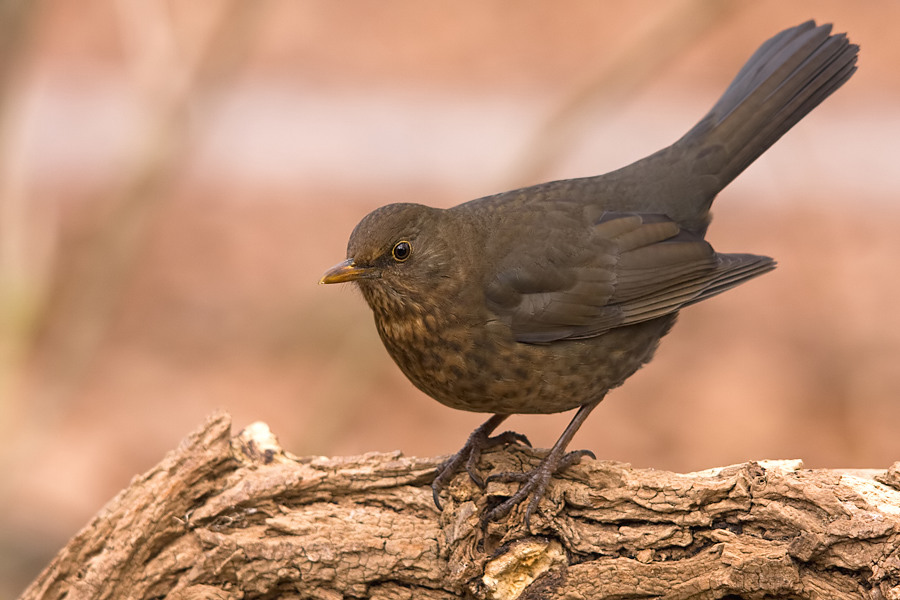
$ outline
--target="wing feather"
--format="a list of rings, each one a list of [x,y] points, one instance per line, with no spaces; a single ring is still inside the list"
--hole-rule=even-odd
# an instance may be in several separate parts
[[[598,336],[616,327],[627,326],[663,316],[722,292],[774,268],[774,261],[767,257],[744,254],[718,254],[700,237],[684,230],[666,216],[629,213],[605,213],[597,222],[572,235],[572,228],[559,228],[564,232],[538,245],[524,245],[516,248],[500,261],[485,285],[487,306],[510,326],[516,339],[526,343],[541,343]],[[535,247],[550,248],[545,254],[535,255]]]

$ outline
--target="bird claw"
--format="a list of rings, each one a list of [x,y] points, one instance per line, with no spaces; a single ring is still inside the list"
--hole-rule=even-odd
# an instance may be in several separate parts
[[[524,519],[525,527],[529,527],[530,516],[534,513],[554,474],[576,463],[584,456],[596,457],[589,450],[564,451],[572,437],[589,414],[602,401],[602,396],[592,402],[582,405],[551,450],[541,461],[536,468],[526,473],[501,473],[488,476],[487,481],[521,482],[521,486],[511,497],[492,509],[485,512],[480,519],[483,530],[488,523],[503,518],[516,506],[531,495]],[[435,504],[441,511],[440,493],[464,464],[467,472],[474,483],[484,490],[486,483],[477,472],[477,464],[483,450],[494,446],[518,443],[532,446],[524,435],[509,431],[493,436],[489,435],[509,416],[504,414],[496,414],[472,432],[462,449],[442,464],[438,469],[432,487]]]
[[[571,451],[562,457],[557,468],[557,472],[575,464],[578,464],[583,457],[586,456],[590,457],[592,460],[596,460],[596,454],[590,450],[584,449]]]
[[[530,442],[525,435],[512,431],[507,431],[494,436],[486,437],[482,445],[470,451],[466,464],[466,471],[471,479],[480,489],[484,490],[486,486],[486,481],[491,481],[490,477],[486,480],[479,474],[477,468],[482,452],[486,449],[502,445],[522,444],[528,447],[532,447]],[[465,447],[461,452],[465,451]]]
[[[440,493],[465,464],[466,471],[473,483],[483,490],[486,485],[485,481],[478,472],[477,465],[484,450],[502,445],[519,444],[531,447],[530,441],[522,434],[512,431],[507,431],[493,436],[489,435],[506,417],[506,415],[496,415],[473,431],[462,448],[438,467],[436,471],[436,476],[432,483],[433,499],[437,508],[441,511]]]
[[[483,531],[491,521],[496,521],[508,515],[512,509],[530,496],[530,500],[526,508],[523,520],[526,529],[530,529],[530,518],[537,508],[546,491],[553,476],[558,472],[578,463],[582,457],[589,456],[595,459],[594,453],[588,450],[575,450],[558,457],[552,453],[548,455],[533,469],[527,472],[505,472],[492,474],[487,478],[487,482],[518,482],[522,484],[515,493],[493,509],[484,512],[480,520]]]
[[[530,479],[532,471],[526,472],[502,472],[489,475],[486,480],[489,484],[491,482],[510,483],[525,483]]]
[[[504,445],[520,444],[530,448],[533,447],[529,439],[523,434],[510,430],[494,436],[488,439],[492,442],[491,447],[497,445],[503,444]]]

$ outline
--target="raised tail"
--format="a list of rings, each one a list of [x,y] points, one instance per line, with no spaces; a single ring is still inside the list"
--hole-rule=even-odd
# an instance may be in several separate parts
[[[763,44],[750,58],[711,110],[686,134],[672,145],[617,171],[601,177],[617,197],[618,209],[666,214],[686,229],[700,235],[705,233],[710,205],[717,194],[792,127],[849,79],[856,69],[858,46],[850,43],[845,34],[831,34],[831,24],[817,26],[813,20],[778,33]]]
[[[702,164],[716,179],[721,190],[799,121],[848,80],[856,70],[858,45],[850,44],[845,34],[831,34],[832,26],[828,24],[818,26],[811,20],[780,33],[763,44],[749,59],[709,113],[676,144],[686,149],[695,148],[701,153]]]

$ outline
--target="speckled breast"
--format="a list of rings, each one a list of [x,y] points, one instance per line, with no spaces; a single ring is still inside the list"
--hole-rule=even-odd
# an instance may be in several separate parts
[[[376,310],[376,325],[384,345],[402,371],[420,390],[449,407],[469,411],[511,414],[516,413],[553,413],[569,410],[602,396],[611,389],[618,386],[652,357],[659,340],[676,320],[674,314],[643,323],[612,330],[600,336],[581,340],[569,340],[540,345],[519,343],[514,340],[508,327],[501,322],[489,321],[477,326],[464,324],[450,315],[435,315],[407,312],[387,317]]]

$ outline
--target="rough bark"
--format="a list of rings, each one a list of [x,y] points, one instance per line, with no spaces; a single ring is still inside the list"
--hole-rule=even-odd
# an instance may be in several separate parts
[[[411,458],[395,453],[338,458],[294,457],[284,452],[264,424],[254,424],[232,439],[229,416],[218,413],[147,474],[138,477],[77,534],[24,593],[22,599],[138,598],[199,599],[280,598],[329,600],[348,598],[449,600],[457,598],[678,599],[900,599],[900,462],[886,471],[805,470],[799,461],[761,461],[686,474],[634,469],[625,464],[586,460],[558,477],[526,532],[519,512],[481,532],[478,512],[509,493],[512,484],[491,483],[485,493],[459,475],[446,495],[443,513],[433,507],[429,482],[440,458]],[[537,463],[539,452],[514,447],[485,454],[481,464],[483,472],[523,469]]]

